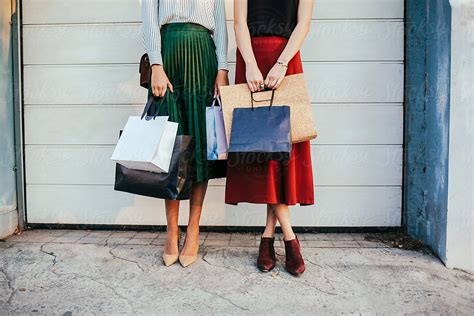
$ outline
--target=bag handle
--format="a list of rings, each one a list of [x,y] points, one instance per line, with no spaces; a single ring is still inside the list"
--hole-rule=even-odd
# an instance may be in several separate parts
[[[266,88],[265,90],[258,92],[251,92],[251,96],[252,110],[254,110],[254,102],[266,102],[270,101],[270,110],[273,105],[275,93],[275,89],[271,89]],[[271,90],[272,92],[272,94],[270,99],[257,100],[254,98],[254,94],[264,92],[270,91]]]
[[[218,107],[219,105],[221,112],[222,110],[222,102],[220,96],[216,96],[215,98],[214,96],[211,106],[213,109],[215,106],[216,100],[218,104]]]
[[[157,99],[161,100],[160,105],[160,106],[163,104],[165,97],[156,97],[152,94],[150,94],[142,114],[141,116],[141,120],[143,120],[143,119],[153,104],[156,99]],[[157,115],[158,111],[155,111],[154,116],[153,114],[153,119],[155,119]]]

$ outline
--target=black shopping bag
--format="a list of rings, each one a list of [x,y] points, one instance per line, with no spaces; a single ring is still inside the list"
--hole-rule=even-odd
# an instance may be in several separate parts
[[[185,200],[190,198],[191,189],[194,171],[192,161],[194,159],[195,151],[194,149],[195,145],[193,137],[186,135],[176,136],[172,157],[168,173],[157,173],[153,172],[129,169],[117,163],[116,168],[115,181],[114,190],[121,191],[151,197],[173,200]],[[121,130],[119,136],[123,133]]]
[[[262,162],[270,160],[282,161],[286,161],[290,158],[291,144],[290,107],[283,105],[273,106],[274,89],[270,100],[255,100],[252,92],[252,108],[235,108],[233,112],[232,126],[228,156],[231,163],[237,162],[248,163]],[[262,102],[265,101],[270,101],[270,106],[264,106],[254,107],[254,102]]]

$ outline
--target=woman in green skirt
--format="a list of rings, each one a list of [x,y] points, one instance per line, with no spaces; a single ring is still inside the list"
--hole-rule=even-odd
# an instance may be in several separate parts
[[[148,93],[158,97],[164,97],[164,103],[157,101],[151,109],[152,113],[158,110],[158,115],[172,112],[171,119],[179,123],[179,134],[194,136],[196,145],[195,166],[195,177],[190,200],[190,214],[183,249],[179,253],[179,230],[178,225],[179,201],[165,200],[167,223],[167,237],[162,261],[168,266],[179,261],[184,268],[194,262],[197,258],[199,246],[199,222],[209,179],[226,177],[226,161],[207,161],[206,122],[206,107],[218,93],[219,86],[228,85],[227,48],[228,43],[224,0],[142,0],[143,34],[144,45],[152,67],[151,83]]]

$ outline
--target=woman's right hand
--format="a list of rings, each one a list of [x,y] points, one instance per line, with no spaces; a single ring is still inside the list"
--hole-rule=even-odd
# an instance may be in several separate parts
[[[169,80],[162,66],[162,65],[157,64],[153,64],[152,67],[151,84],[152,88],[152,92],[155,97],[163,97],[166,93],[168,87],[173,94],[174,90],[173,92],[173,86]]]
[[[250,65],[246,65],[246,77],[249,88],[252,92],[260,91],[263,90],[260,85],[264,84],[264,79],[262,74],[260,70],[257,65],[258,64],[254,64]]]

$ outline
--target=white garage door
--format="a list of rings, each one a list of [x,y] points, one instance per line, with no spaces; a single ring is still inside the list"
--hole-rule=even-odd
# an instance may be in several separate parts
[[[141,113],[146,96],[146,90],[138,86],[138,60],[142,54],[140,0],[23,0],[24,86],[27,218],[29,223],[64,223],[157,225],[166,223],[162,201],[113,191],[114,163],[109,160],[120,130],[129,116]],[[399,226],[401,218],[402,151],[403,135],[403,0],[316,0],[312,29],[303,49],[304,67],[309,83],[319,137],[312,145],[316,205],[309,207],[292,207],[294,224],[300,226]],[[218,180],[210,184],[202,219],[202,225],[232,225],[255,226],[264,224],[265,206],[242,204],[237,207],[224,205],[224,181]],[[230,60],[235,61],[235,47],[232,24],[232,2],[227,1],[230,37]],[[181,223],[187,223],[187,209],[182,208]]]

